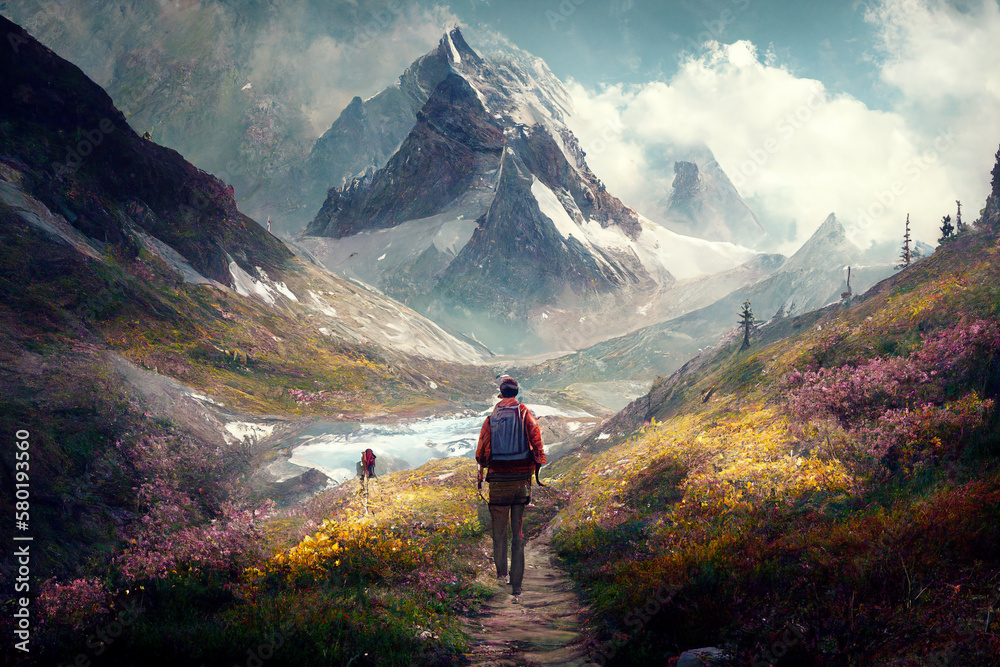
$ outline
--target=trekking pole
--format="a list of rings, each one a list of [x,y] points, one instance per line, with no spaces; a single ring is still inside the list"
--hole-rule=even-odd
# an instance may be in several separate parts
[[[536,463],[535,468],[535,479],[538,485],[542,487],[547,487],[547,485],[541,482],[539,478],[539,471],[541,466]]]
[[[486,499],[483,495],[482,490],[484,477],[483,472],[482,466],[479,466],[478,471],[477,489],[479,497],[488,505],[488,501]]]
[[[361,506],[364,510],[364,516],[368,516],[368,474],[367,472],[361,476]]]
[[[376,511],[369,506],[368,505],[368,510],[372,519],[376,526],[380,526],[376,515]],[[372,478],[378,479],[373,475],[369,477],[369,486],[371,483]],[[379,483],[379,490],[381,495],[381,483]],[[366,501],[368,498],[366,492]]]

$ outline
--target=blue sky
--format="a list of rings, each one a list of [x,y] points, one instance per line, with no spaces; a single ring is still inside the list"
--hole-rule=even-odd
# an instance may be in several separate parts
[[[860,2],[800,2],[784,0],[722,0],[666,2],[651,0],[542,0],[471,0],[449,4],[449,9],[470,27],[487,26],[507,36],[510,40],[546,60],[556,74],[591,86],[606,83],[641,83],[675,74],[682,51],[697,51],[709,38],[728,43],[747,39],[763,51],[770,50],[781,63],[802,76],[823,80],[829,87],[852,94],[872,106],[885,105],[885,88],[878,85],[877,68],[873,65],[871,49],[876,28],[864,18],[868,5]]]

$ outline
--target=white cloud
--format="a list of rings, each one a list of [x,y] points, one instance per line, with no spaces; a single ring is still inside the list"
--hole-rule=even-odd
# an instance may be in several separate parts
[[[995,0],[973,0],[961,3],[963,9],[943,0],[885,0],[867,13],[867,18],[880,28],[881,79],[901,92],[902,98],[896,109],[926,139],[941,128],[952,128],[954,135],[953,145],[941,158],[958,198],[968,205],[968,213],[977,213],[988,191],[989,174],[1000,137],[1000,4]]]
[[[286,88],[295,87],[294,99],[304,100],[302,110],[310,120],[317,136],[327,130],[355,95],[368,97],[391,85],[412,62],[415,54],[422,54],[434,48],[445,31],[461,22],[447,9],[437,6],[427,9],[416,5],[390,1],[373,4],[364,15],[365,20],[346,36],[334,37],[329,34],[320,34],[310,41],[301,40],[301,16],[291,13],[286,24],[278,26],[256,44],[251,65],[255,78],[279,82]]]
[[[661,158],[671,145],[706,144],[765,224],[781,234],[796,220],[797,238],[778,247],[785,252],[793,250],[832,212],[836,212],[858,243],[901,237],[903,221],[910,212],[916,237],[933,243],[941,215],[954,211],[954,199],[962,199],[970,221],[985,199],[989,170],[1000,135],[1000,14],[993,0],[966,14],[932,0],[889,0],[867,14],[879,27],[882,80],[900,90],[902,100],[891,111],[872,110],[856,98],[829,90],[819,81],[801,78],[769,59],[761,60],[752,44],[743,41],[727,45],[709,42],[698,56],[689,55],[671,79],[634,86],[609,86],[595,92],[570,81],[577,113],[570,123],[587,151],[590,165],[615,194],[653,218],[672,180],[672,163]]]

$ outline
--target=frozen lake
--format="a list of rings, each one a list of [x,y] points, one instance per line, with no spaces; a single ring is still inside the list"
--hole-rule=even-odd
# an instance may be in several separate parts
[[[429,418],[401,424],[355,424],[318,420],[283,445],[294,447],[290,463],[317,468],[338,483],[356,476],[356,465],[365,449],[371,448],[382,463],[389,463],[389,459],[396,459],[393,469],[404,469],[417,467],[432,459],[459,456],[473,457],[480,429],[490,410],[481,413]],[[536,416],[589,417],[588,413],[567,411],[543,405],[528,405]]]

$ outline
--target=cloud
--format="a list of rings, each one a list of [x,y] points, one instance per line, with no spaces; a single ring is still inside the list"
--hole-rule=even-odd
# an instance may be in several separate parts
[[[1000,138],[1000,39],[1000,5],[994,0],[974,0],[958,3],[939,0],[885,0],[867,11],[866,18],[878,27],[880,39],[877,49],[881,80],[901,92],[901,99],[896,108],[925,139],[940,128],[953,128],[954,144],[942,159],[958,197],[968,204],[970,212],[980,208],[988,191],[988,176]]]
[[[461,23],[453,13],[442,7],[423,8],[414,4],[405,4],[399,0],[384,0],[368,4],[358,10],[351,23],[339,26],[342,30],[310,34],[301,24],[318,20],[312,13],[283,15],[284,23],[276,26],[255,45],[251,68],[255,76],[275,83],[277,87],[291,88],[289,98],[299,101],[317,136],[327,129],[355,95],[367,97],[392,84],[414,59],[435,47],[446,30]]]
[[[672,180],[672,161],[662,159],[686,147],[705,143],[774,236],[772,240],[783,253],[793,251],[833,211],[846,224],[853,239],[861,244],[901,237],[905,214],[910,213],[916,238],[933,243],[941,216],[954,210],[954,199],[962,199],[970,213],[981,206],[987,192],[988,171],[999,139],[1000,44],[1000,12],[992,1],[965,13],[933,0],[889,0],[867,11],[867,18],[878,26],[877,63],[884,82],[899,90],[901,100],[890,110],[872,109],[852,96],[827,89],[820,81],[799,77],[769,57],[761,58],[752,42],[740,41],[733,44],[706,43],[699,54],[687,55],[670,80],[589,90],[572,80],[568,86],[578,113],[570,122],[588,154],[588,163],[614,193],[654,219]]]

